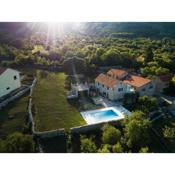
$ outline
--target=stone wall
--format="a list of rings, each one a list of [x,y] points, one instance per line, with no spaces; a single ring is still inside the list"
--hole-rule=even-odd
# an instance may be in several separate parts
[[[1,109],[7,105],[8,103],[12,102],[20,97],[30,90],[30,86],[27,86],[27,87],[14,95],[6,99],[0,103],[0,109]]]
[[[64,136],[65,134],[65,130],[63,129],[57,129],[59,130],[55,130],[40,132],[36,132],[35,130],[34,134],[33,132],[34,136],[41,138],[47,138],[59,136]]]
[[[94,124],[84,125],[78,127],[74,127],[70,129],[71,134],[83,134],[90,131],[93,131],[101,129],[103,126],[103,125],[107,124],[107,123],[112,125],[119,126],[119,121],[118,119],[116,123],[116,120],[113,120],[113,121],[98,123]]]

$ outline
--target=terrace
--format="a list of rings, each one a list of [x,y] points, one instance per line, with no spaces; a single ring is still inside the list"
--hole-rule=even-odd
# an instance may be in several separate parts
[[[71,91],[69,91],[67,95],[67,99],[69,99],[78,98],[81,94],[85,93],[83,94],[89,95],[89,87],[87,83],[80,83],[72,84],[71,82]]]

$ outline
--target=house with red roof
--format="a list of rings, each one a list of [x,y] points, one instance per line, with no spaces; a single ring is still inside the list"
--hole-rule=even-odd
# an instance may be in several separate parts
[[[172,78],[172,75],[170,74],[166,74],[168,75],[162,75],[158,76],[155,78],[156,86],[156,92],[159,93],[163,91],[163,89],[167,88],[168,87],[170,82]]]
[[[95,82],[95,86],[99,93],[107,98],[111,100],[115,100],[122,99],[125,94],[129,92],[133,91],[132,87],[129,85],[125,83],[121,80],[124,76],[126,73],[127,72],[118,71],[114,71],[113,68],[111,72],[111,70],[106,73],[108,74],[101,74],[96,77]]]
[[[134,75],[129,75],[125,70],[119,69],[111,69],[105,74],[100,74],[95,80],[95,86],[99,93],[111,100],[115,100],[122,99],[126,93],[129,93],[134,91],[138,92],[141,96],[144,95],[153,95],[155,91],[155,82],[149,79]]]
[[[128,74],[129,73],[124,70],[120,69],[110,69],[107,73],[108,76],[121,80],[125,78]]]
[[[152,96],[154,94],[156,85],[155,82],[149,79],[141,77],[142,76],[131,75],[130,76],[126,78],[123,82],[127,84],[132,86],[136,92],[138,92],[140,96],[145,96],[143,95]]]
[[[8,94],[14,90],[15,90],[20,87],[21,87],[20,74],[20,72],[16,70],[9,68],[0,67],[0,97],[1,97]]]

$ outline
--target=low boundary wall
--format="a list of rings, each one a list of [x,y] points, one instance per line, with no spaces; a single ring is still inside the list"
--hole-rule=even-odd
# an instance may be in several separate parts
[[[82,134],[87,132],[101,129],[103,126],[103,125],[107,124],[116,125],[114,126],[119,126],[119,120],[113,120],[111,121],[98,123],[94,124],[84,125],[78,127],[74,127],[70,129],[71,134]]]
[[[4,101],[0,103],[0,109],[1,109],[11,102],[12,102],[20,97],[30,90],[30,86],[26,86],[26,88],[22,90],[13,96],[9,97],[9,98],[4,100]]]

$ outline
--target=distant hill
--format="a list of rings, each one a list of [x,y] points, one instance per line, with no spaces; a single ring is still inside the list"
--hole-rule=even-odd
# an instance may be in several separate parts
[[[85,33],[93,35],[106,36],[113,34],[113,36],[129,36],[134,35],[134,36],[153,37],[175,37],[175,23],[173,22],[96,22],[92,23],[84,23],[84,27],[83,28]],[[121,34],[124,33],[123,35]]]
[[[69,32],[77,32],[83,34],[99,36],[103,36],[124,37],[133,37],[137,36],[142,37],[175,37],[175,23],[173,22],[88,22],[84,23],[79,23],[79,27],[76,27],[76,23],[66,23],[62,24],[62,30]],[[10,33],[11,35],[15,35],[22,36],[28,33],[35,31],[47,31],[48,27],[46,23],[35,23],[23,22],[25,23],[19,22],[1,22],[0,25],[0,32]]]

